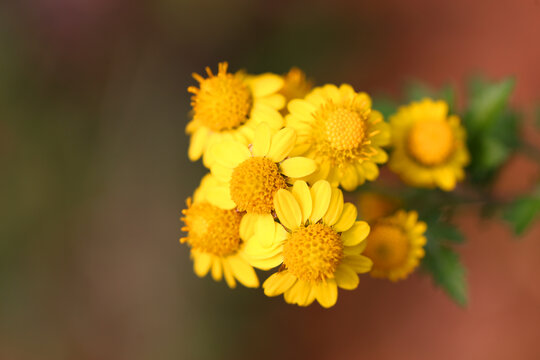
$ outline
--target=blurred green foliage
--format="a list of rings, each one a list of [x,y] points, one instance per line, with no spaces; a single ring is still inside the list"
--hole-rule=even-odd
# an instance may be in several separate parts
[[[540,187],[538,187],[534,193],[517,199],[508,205],[505,209],[503,215],[504,219],[509,223],[516,235],[522,235],[540,214]]]

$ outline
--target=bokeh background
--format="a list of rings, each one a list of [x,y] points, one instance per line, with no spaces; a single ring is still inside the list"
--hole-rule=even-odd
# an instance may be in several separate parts
[[[450,1],[415,0],[403,1],[208,1],[166,0],[142,1],[114,0],[24,0],[0,2],[0,360],[52,359],[265,359],[286,358],[327,359],[540,359],[540,228],[538,224],[517,241],[502,222],[479,219],[476,208],[465,208],[456,221],[470,241],[458,249],[468,269],[471,302],[465,310],[456,306],[421,273],[397,284],[365,279],[355,292],[340,292],[338,304],[328,311],[315,305],[305,309],[286,305],[282,299],[267,299],[261,292],[240,288],[232,292],[224,284],[194,277],[187,247],[180,245],[180,211],[204,172],[200,164],[187,161],[188,138],[183,134],[190,102],[186,87],[195,83],[190,74],[227,59],[233,69],[244,68],[251,72],[286,72],[291,65],[299,66],[320,84],[349,82],[359,90],[398,97],[408,79],[420,79],[436,86],[449,83],[459,87],[462,101],[466,77],[478,71],[494,79],[514,74],[518,82],[511,102],[529,119],[540,97],[540,0]],[[540,176],[538,167],[522,156],[514,156],[495,187],[502,197],[528,192]],[[540,144],[530,125],[523,135],[536,144]]]

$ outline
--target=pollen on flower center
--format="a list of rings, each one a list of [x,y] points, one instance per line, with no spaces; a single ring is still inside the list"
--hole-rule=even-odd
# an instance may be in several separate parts
[[[231,130],[243,124],[247,119],[252,106],[252,94],[248,88],[239,77],[227,72],[227,63],[219,63],[219,70],[217,75],[213,75],[208,67],[207,70],[209,77],[205,79],[198,75],[193,75],[200,82],[200,88],[190,87],[187,90],[195,95],[192,98],[192,104],[194,111],[194,118],[198,120],[205,126],[215,131]]]
[[[427,166],[434,166],[442,163],[450,156],[454,149],[454,145],[455,139],[451,128],[448,122],[439,120],[431,120],[418,122],[411,128],[407,140],[407,147],[410,154],[420,163]]]
[[[339,263],[343,256],[343,245],[339,234],[334,231],[331,227],[320,223],[316,223],[300,228],[292,233],[290,237],[286,242],[283,249],[284,263],[289,271],[298,278],[307,281],[320,281],[332,277]]]
[[[332,148],[339,150],[351,150],[356,148],[363,142],[365,135],[365,122],[358,112],[347,108],[338,107],[332,110],[326,115],[325,130],[325,134]]]
[[[277,165],[272,160],[262,157],[253,157],[246,160],[236,167],[233,171],[230,183],[230,192],[232,200],[236,203],[238,210],[254,213],[270,213],[273,208],[273,198],[275,193],[280,189],[286,188],[286,183],[285,179],[280,173]]]
[[[400,228],[394,225],[384,224],[376,224],[372,228],[367,240],[367,245],[364,254],[372,260],[374,264],[374,267],[381,269],[391,269],[400,266],[406,261],[409,250],[409,243],[406,236]]]
[[[193,204],[183,211],[184,216],[182,219],[186,225],[181,229],[189,234],[180,241],[187,242],[193,249],[219,256],[225,256],[233,253],[237,251],[241,245],[241,241],[239,233],[240,222],[242,217],[240,213],[235,210],[224,210],[205,202]]]

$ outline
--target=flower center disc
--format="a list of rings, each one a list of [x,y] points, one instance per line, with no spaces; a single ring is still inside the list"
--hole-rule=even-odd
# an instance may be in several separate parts
[[[323,224],[318,223],[303,227],[293,232],[283,248],[284,263],[289,271],[298,278],[305,281],[320,281],[332,277],[343,255],[343,245],[340,236],[331,228]]]
[[[230,183],[230,192],[232,200],[236,203],[238,210],[253,213],[270,213],[273,208],[273,198],[275,193],[280,189],[286,188],[286,183],[284,177],[280,174],[277,166],[272,160],[262,157],[253,157],[246,160],[236,167],[233,171]]]
[[[391,269],[403,265],[407,258],[409,250],[409,244],[406,236],[400,228],[392,225],[378,224],[373,227],[367,239],[367,244],[364,255],[370,258],[374,264],[374,268],[385,269]]]
[[[332,148],[339,150],[351,150],[356,148],[361,144],[364,139],[365,133],[365,123],[361,116],[355,111],[345,108],[336,108],[327,115],[325,127],[326,136]]]
[[[212,130],[216,131],[231,130],[241,125],[247,120],[252,104],[252,97],[251,93],[245,84],[237,77],[232,74],[220,72],[218,75],[205,79],[200,83],[200,89],[197,93],[194,100],[194,105],[195,117],[201,121],[206,126]]]
[[[442,163],[450,156],[454,149],[454,136],[451,128],[447,121],[434,120],[417,122],[410,131],[407,144],[409,153],[420,163],[427,166],[434,166]]]
[[[191,206],[184,212],[185,216],[184,221],[188,229],[187,243],[194,249],[219,256],[223,256],[231,254],[237,251],[241,243],[239,232],[240,222],[242,217],[240,213],[235,210],[224,210],[212,205],[208,203],[196,203]]]

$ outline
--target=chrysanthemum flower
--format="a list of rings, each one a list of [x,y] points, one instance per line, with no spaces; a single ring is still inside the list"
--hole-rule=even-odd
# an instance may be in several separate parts
[[[187,232],[187,236],[180,239],[180,243],[187,243],[191,248],[191,256],[194,262],[194,272],[200,277],[205,277],[209,271],[215,281],[220,281],[223,277],[230,288],[234,288],[237,280],[246,287],[259,287],[258,278],[253,268],[245,259],[245,240],[251,236],[247,229],[240,226],[243,214],[235,209],[223,210],[209,203],[207,189],[214,186],[215,180],[211,175],[207,175],[201,180],[201,185],[195,192],[193,202],[188,197],[187,208],[182,211],[183,216],[181,219],[185,224],[181,231]]]
[[[364,254],[373,261],[373,268],[371,271],[371,276],[379,278],[387,278],[392,281],[395,281],[406,278],[418,265],[420,260],[425,254],[423,247],[426,243],[426,239],[424,235],[426,228],[426,224],[418,220],[418,215],[415,211],[407,212],[401,210],[391,216],[379,219],[371,224],[371,231],[367,239],[367,245]]]
[[[295,129],[298,135],[297,145],[293,153],[314,159],[319,166],[319,170],[309,179],[310,183],[320,179],[326,179],[334,186],[340,185],[346,190],[351,191],[368,180],[377,179],[379,172],[377,165],[387,161],[387,153],[380,147],[390,142],[389,125],[384,122],[381,114],[377,111],[371,109],[371,99],[366,93],[356,93],[351,86],[344,84],[338,88],[334,84],[316,88],[303,99],[296,99],[289,102],[288,107],[290,114],[285,117],[286,125]]]
[[[365,239],[369,232],[369,225],[362,221],[356,221],[357,213],[355,206],[349,203],[344,204],[341,190],[332,187],[326,180],[319,180],[310,189],[305,181],[296,181],[291,189],[279,189],[274,199],[274,203],[279,223],[275,222],[275,231],[268,233],[256,229],[253,239],[259,237],[272,237],[272,241],[249,241],[246,248],[249,261],[253,266],[267,270],[281,265],[279,271],[270,276],[263,284],[264,291],[267,296],[277,296],[283,293],[286,302],[306,307],[316,299],[323,307],[332,307],[337,301],[338,287],[349,290],[355,289],[360,281],[357,274],[370,271],[372,264],[371,260],[361,254],[365,247]],[[273,242],[271,247],[260,246],[264,242]]]
[[[401,107],[396,114],[390,117],[390,122],[392,127],[394,151],[391,156],[389,164],[390,169],[399,175],[403,181],[412,186],[431,188],[437,186],[446,191],[454,189],[457,181],[461,180],[465,177],[464,168],[469,161],[469,155],[465,143],[466,135],[458,117],[454,115],[448,116],[448,105],[443,101],[434,101],[430,99],[425,99],[419,102],[414,102],[407,106]]]
[[[222,183],[211,190],[210,202],[224,209],[231,209],[236,208],[240,211],[247,211],[246,221],[255,221],[270,232],[274,230],[272,212],[274,208],[274,196],[278,190],[286,188],[288,183],[311,174],[316,170],[316,165],[313,160],[303,157],[288,157],[295,144],[296,135],[293,129],[284,128],[275,133],[267,124],[260,124],[256,130],[252,146],[247,146],[238,141],[228,140],[215,144],[210,150],[215,161],[211,168],[211,172]]]
[[[285,98],[277,92],[283,87],[284,82],[282,77],[274,74],[268,73],[256,76],[250,76],[240,72],[233,74],[227,72],[228,64],[224,62],[219,64],[218,72],[215,76],[209,67],[205,68],[209,78],[204,78],[196,73],[192,75],[199,83],[199,88],[191,86],[187,90],[193,94],[191,104],[193,108],[193,118],[186,128],[186,132],[192,135],[188,153],[189,159],[196,162],[204,153],[203,162],[208,167],[212,164],[212,160],[206,151],[212,143],[226,139],[234,139],[247,145],[252,140],[255,127],[261,122],[265,122],[273,129],[280,129],[283,125],[283,119],[279,111],[285,104]]]
[[[304,72],[300,68],[294,67],[289,70],[289,72],[283,76],[284,84],[282,88],[278,93],[282,94],[285,98],[287,104],[291,99],[304,98],[311,90],[313,86],[312,81],[308,80]],[[283,109],[281,113],[286,112],[286,109]]]

